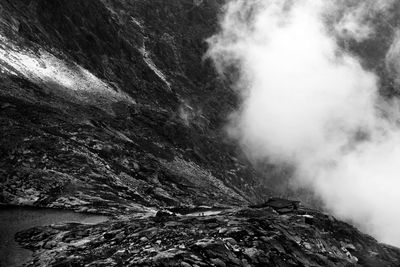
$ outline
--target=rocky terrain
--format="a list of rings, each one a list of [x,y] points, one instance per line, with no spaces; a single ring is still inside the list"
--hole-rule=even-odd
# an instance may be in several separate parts
[[[239,205],[262,199],[265,191],[255,172],[231,144],[227,143],[221,130],[228,111],[235,107],[235,96],[218,77],[209,62],[202,59],[207,49],[205,40],[216,29],[218,4],[210,1],[197,5],[191,1],[172,1],[166,5],[163,1],[41,1],[1,1],[0,42],[1,90],[0,105],[1,130],[0,201],[4,203],[73,209],[81,211],[113,213],[142,211],[148,207],[179,205]]]
[[[2,0],[0,4],[0,204],[54,208],[109,215],[111,220],[97,225],[65,224],[37,227],[17,234],[17,240],[25,247],[34,250],[34,258],[26,265],[33,266],[281,266],[399,266],[399,250],[378,243],[349,225],[316,211],[301,210],[280,215],[270,208],[239,208],[264,201],[283,186],[273,182],[282,179],[281,169],[269,166],[256,170],[226,137],[223,130],[228,114],[238,106],[238,98],[227,80],[219,77],[208,59],[204,57],[207,50],[206,40],[218,29],[218,15],[224,1],[214,0]],[[201,214],[172,216],[158,211],[167,210],[183,214],[197,212]],[[224,211],[217,214],[207,214],[208,209]]]
[[[31,229],[17,234],[17,240],[26,247],[35,250],[35,256],[28,266],[199,266],[367,266],[398,266],[400,262],[400,250],[387,246],[378,244],[374,239],[361,233],[350,225],[339,221],[332,217],[313,210],[303,209],[280,215],[270,207],[257,208],[247,208],[226,210],[216,214],[207,215],[197,214],[177,216],[160,213],[154,217],[134,220],[127,218],[112,221],[93,226],[63,224]]]

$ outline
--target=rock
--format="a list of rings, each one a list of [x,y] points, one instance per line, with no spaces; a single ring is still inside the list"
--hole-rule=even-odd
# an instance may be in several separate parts
[[[220,267],[226,267],[226,264],[220,259],[211,259],[211,261],[215,266]]]
[[[106,239],[111,239],[115,237],[117,233],[115,232],[107,232],[103,234],[103,237]]]
[[[341,245],[348,250],[353,251],[357,251],[356,247],[352,244],[350,243],[346,244]]]
[[[304,222],[307,224],[313,225],[312,224],[314,223],[313,218],[314,220],[313,216],[307,215],[303,215]]]
[[[140,167],[138,163],[134,162],[132,164],[134,169],[137,171],[141,168]]]
[[[57,242],[56,242],[52,240],[49,241],[44,244],[43,248],[48,249],[52,249],[52,248],[57,246]]]
[[[180,265],[182,266],[180,267],[191,267],[193,266],[188,263],[183,261],[182,261]]]
[[[259,253],[259,252],[256,248],[252,247],[253,248],[248,248],[244,249],[244,252],[243,253],[250,258],[252,262],[258,262],[257,258],[256,258]]]
[[[115,236],[115,240],[120,241],[121,241],[125,238],[125,234],[122,232],[120,233]]]
[[[165,223],[164,226],[167,227],[175,227],[181,224],[181,222],[171,221],[169,221]]]
[[[126,255],[127,252],[126,249],[122,249],[117,251],[113,254],[114,259],[115,258],[121,258],[125,255]]]
[[[226,228],[220,228],[219,230],[218,228],[218,233],[221,234],[223,234],[227,232],[229,230]]]
[[[244,267],[251,267],[251,266],[246,259],[242,259],[242,264],[240,264]]]
[[[303,242],[302,244],[306,249],[311,250],[312,249],[311,245],[307,242]]]
[[[237,243],[235,239],[228,237],[230,238],[224,238],[223,241],[228,243],[232,245],[236,245]]]
[[[284,213],[288,213],[299,209],[300,205],[300,201],[290,200],[285,199],[281,198],[274,197],[270,198],[265,203],[249,206],[252,208],[263,208],[268,207],[272,208],[279,213],[284,214]]]
[[[156,215],[154,216],[157,218],[167,218],[177,216],[173,213],[168,211],[157,211]]]
[[[75,241],[75,239],[71,237],[67,237],[69,238],[65,238],[63,241],[66,243],[69,243],[73,241]]]
[[[233,244],[232,250],[236,253],[242,252],[241,251],[241,247],[239,245],[235,244],[234,246]]]

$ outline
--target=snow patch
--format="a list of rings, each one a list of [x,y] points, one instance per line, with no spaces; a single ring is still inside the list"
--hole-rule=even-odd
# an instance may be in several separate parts
[[[14,44],[5,37],[0,35],[0,71],[5,74],[24,77],[36,84],[48,87],[52,89],[56,88],[61,89],[66,93],[77,97],[86,102],[91,102],[94,100],[93,96],[99,96],[106,100],[116,101],[125,100],[130,102],[134,102],[129,96],[122,92],[117,91],[94,75],[86,69],[75,63],[62,60],[42,48],[35,52],[28,49],[23,49]]]

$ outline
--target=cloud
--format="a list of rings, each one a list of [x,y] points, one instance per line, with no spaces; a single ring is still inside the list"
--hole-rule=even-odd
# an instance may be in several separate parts
[[[341,29],[347,28],[347,34],[356,40],[370,37],[374,28],[365,14],[384,12],[389,8],[390,1],[354,1],[352,6],[346,1],[301,0],[297,1],[232,0],[226,4],[220,32],[209,39],[210,48],[208,54],[214,61],[218,72],[225,74],[235,67],[239,76],[234,85],[242,96],[242,104],[239,110],[231,116],[231,121],[228,127],[230,135],[237,140],[252,159],[265,160],[278,164],[289,164],[295,167],[295,178],[297,183],[312,190],[324,203],[327,209],[342,218],[353,221],[357,225],[385,242],[400,246],[400,211],[392,204],[400,202],[400,131],[398,127],[399,109],[396,101],[385,100],[378,93],[379,78],[373,73],[363,69],[358,59],[340,49],[327,24],[326,18],[332,16],[338,9],[341,13],[338,20],[330,20],[340,36]],[[400,49],[396,46],[391,48],[396,54]]]
[[[334,26],[337,33],[340,37],[353,39],[359,42],[372,37],[376,33],[376,29],[374,19],[379,17],[384,21],[384,17],[393,6],[396,0],[365,0],[361,1],[359,0],[355,1],[343,0],[335,0],[333,1],[328,1],[330,5],[329,13],[335,17],[336,22]]]
[[[394,82],[398,85],[400,85],[400,30],[398,30],[395,35],[395,38],[386,55],[386,60],[385,58],[386,66],[387,70],[390,75],[390,76],[394,78]]]

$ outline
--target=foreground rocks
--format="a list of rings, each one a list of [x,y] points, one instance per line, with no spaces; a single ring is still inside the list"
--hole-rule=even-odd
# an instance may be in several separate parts
[[[332,217],[313,210],[301,209],[282,215],[268,208],[248,208],[225,210],[217,214],[205,216],[185,215],[178,216],[166,212],[153,217],[137,219],[122,218],[92,226],[75,224],[55,225],[30,229],[17,234],[17,240],[25,247],[35,251],[33,260],[27,266],[233,266],[398,266],[400,262],[400,250],[392,247],[377,243],[374,239],[361,233],[353,227]]]

